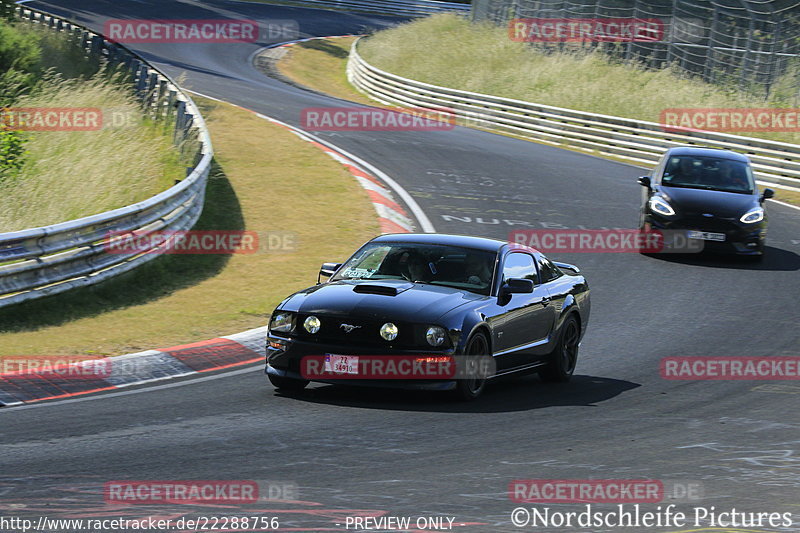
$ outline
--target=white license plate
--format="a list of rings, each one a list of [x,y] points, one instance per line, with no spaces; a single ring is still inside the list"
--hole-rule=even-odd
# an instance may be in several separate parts
[[[356,375],[359,373],[358,368],[358,364],[359,356],[327,354],[325,356],[324,369],[326,372],[330,372],[342,374],[349,374]]]
[[[710,241],[718,241],[720,242],[725,241],[726,237],[725,233],[710,233],[712,232],[695,231],[693,230],[688,232],[688,238],[693,239],[703,240]]]

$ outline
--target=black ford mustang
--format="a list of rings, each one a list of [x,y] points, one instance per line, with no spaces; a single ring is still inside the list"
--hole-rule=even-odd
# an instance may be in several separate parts
[[[767,216],[763,206],[764,200],[773,197],[774,191],[767,188],[760,194],[755,183],[749,160],[746,156],[725,150],[694,147],[675,147],[666,152],[650,176],[638,178],[643,187],[640,226],[643,231],[660,231],[683,232],[689,240],[701,245],[694,249],[733,253],[760,258],[763,254],[767,228]]]
[[[267,336],[267,374],[273,385],[282,390],[302,389],[311,381],[438,390],[454,390],[463,399],[473,399],[481,393],[487,379],[513,373],[536,372],[546,381],[569,381],[577,361],[579,343],[587,328],[590,310],[589,287],[576,266],[552,262],[535,250],[493,239],[439,234],[396,234],[380,236],[366,243],[344,264],[325,263],[319,275],[331,279],[289,296],[273,311]],[[414,358],[417,363],[471,357],[491,364],[480,366],[488,373],[387,374],[378,379],[374,372],[364,372],[364,359],[377,357],[386,362],[394,358]],[[309,374],[307,363],[317,357],[325,372]]]

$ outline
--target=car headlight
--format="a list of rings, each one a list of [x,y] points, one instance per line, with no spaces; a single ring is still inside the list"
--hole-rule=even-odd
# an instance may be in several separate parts
[[[288,332],[292,331],[294,324],[294,317],[292,313],[286,312],[279,312],[274,314],[271,319],[269,328],[271,331],[282,332]]]
[[[436,347],[443,345],[446,339],[446,332],[443,327],[436,326],[432,326],[427,329],[426,334],[426,339],[429,345]]]
[[[385,340],[390,341],[394,340],[398,334],[398,328],[395,324],[391,323],[385,323],[380,329],[380,334]]]
[[[306,318],[303,325],[304,325],[305,330],[312,334],[314,334],[318,332],[321,326],[321,321],[317,317],[312,315]]]
[[[659,196],[652,196],[649,201],[649,206],[651,210],[661,215],[668,216],[675,215],[675,211],[666,200]]]
[[[757,207],[752,209],[743,215],[740,219],[741,222],[746,223],[754,223],[762,221],[764,218],[764,209],[761,207]]]

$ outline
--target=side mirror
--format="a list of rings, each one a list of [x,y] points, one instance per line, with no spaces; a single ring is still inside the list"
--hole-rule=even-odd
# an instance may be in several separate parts
[[[765,188],[763,192],[760,201],[762,202],[767,199],[773,198],[775,194],[774,190],[769,188]]]
[[[329,278],[335,274],[337,270],[341,267],[342,263],[323,263],[320,269],[317,284],[321,283],[322,277]]]
[[[534,283],[531,279],[515,278],[510,278],[502,285],[501,292],[505,294],[519,294],[532,293],[534,288]]]
[[[643,176],[638,178],[637,182],[641,185],[646,187],[649,188],[651,187],[651,178],[648,176]]]

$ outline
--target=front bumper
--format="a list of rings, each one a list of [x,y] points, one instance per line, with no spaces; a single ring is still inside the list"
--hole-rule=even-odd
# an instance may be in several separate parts
[[[283,337],[268,336],[267,341],[265,374],[301,380],[307,380],[301,373],[301,363],[304,356],[320,356],[329,353],[348,355],[385,355],[389,356],[398,355],[442,356],[456,354],[453,348],[438,351],[398,349],[389,350],[372,347],[332,344],[321,344]],[[307,381],[332,384],[368,387],[402,389],[442,391],[455,389],[456,380],[422,379],[348,379],[312,379]],[[270,346],[271,341],[284,343],[284,348],[280,349]]]
[[[676,220],[668,220],[652,213],[647,216],[645,221],[652,230],[659,230],[681,232],[688,232],[692,230],[714,233],[721,233],[725,235],[725,241],[702,240],[702,252],[725,253],[741,255],[763,255],[767,230],[765,221],[750,225],[745,225],[737,221],[725,219],[701,219],[689,217],[683,217]]]
[[[362,380],[354,379],[330,380],[314,379],[313,382],[337,385],[343,385],[361,387],[415,390],[440,391],[446,391],[453,390],[456,386],[456,381],[452,380],[443,381],[437,380]],[[305,380],[304,376],[297,372],[275,368],[268,363],[265,370],[266,374],[300,380]]]

